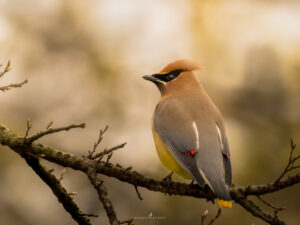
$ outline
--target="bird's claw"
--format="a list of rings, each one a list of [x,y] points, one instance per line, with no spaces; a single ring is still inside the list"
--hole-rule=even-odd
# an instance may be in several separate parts
[[[192,179],[191,183],[189,185],[190,187],[194,185],[194,179]]]
[[[172,178],[173,172],[169,173],[164,179],[163,177],[163,182],[166,183],[167,186],[169,187],[170,186],[172,182]]]

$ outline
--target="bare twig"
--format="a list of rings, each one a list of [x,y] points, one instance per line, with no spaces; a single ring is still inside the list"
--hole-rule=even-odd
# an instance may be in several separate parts
[[[291,139],[290,145],[291,147],[288,163],[281,175],[279,176],[275,182],[275,184],[279,182],[287,173],[295,169],[300,168],[300,166],[295,166],[294,163],[298,160],[300,159],[300,155],[294,156],[294,152],[296,148],[296,146],[293,141],[293,139]]]
[[[0,91],[7,91],[13,88],[17,88],[21,87],[25,84],[28,83],[28,80],[24,80],[23,82],[19,83],[13,83],[6,86],[0,87]]]
[[[221,212],[221,208],[219,208],[217,213],[215,217],[210,221],[208,225],[209,225],[213,224],[216,220],[217,219],[220,217],[222,210]]]
[[[53,123],[52,119],[47,126],[46,129],[47,130],[48,130],[52,127]]]
[[[27,163],[37,174],[50,188],[64,208],[72,217],[79,225],[91,225],[90,221],[89,221],[88,217],[84,216],[87,214],[82,213],[79,208],[73,200],[69,195],[58,179],[45,168],[41,165],[38,158],[30,156],[31,155],[26,154],[22,154],[22,157],[24,157]]]
[[[133,168],[130,166],[126,168],[125,171],[125,172],[131,170]]]
[[[8,62],[6,66],[3,71],[0,71],[0,78],[6,74],[7,72],[11,70],[10,65],[11,65],[11,61],[9,59]],[[0,67],[2,66],[1,64]]]
[[[273,225],[286,225],[286,223],[278,219],[278,217],[274,217],[260,209],[260,208],[251,201],[246,198],[245,196],[241,195],[239,195],[239,196],[235,201],[248,211],[254,216],[260,218],[266,222]]]
[[[30,119],[28,119],[26,125],[27,128],[26,129],[25,137],[24,138],[26,139],[28,137],[30,129],[32,128],[32,122],[31,124]]]
[[[207,217],[208,213],[208,210],[207,209],[202,213],[201,218],[201,225],[204,225],[204,222]],[[221,208],[219,208],[217,213],[216,216],[207,224],[209,225],[213,224],[217,218],[219,218],[221,214]]]
[[[137,186],[135,185],[134,185],[136,193],[137,193],[139,199],[142,200],[144,199],[142,198]]]
[[[277,207],[266,201],[259,196],[257,196],[258,199],[266,205],[273,209],[274,213],[274,218],[275,218],[279,217],[277,216],[278,212],[279,212],[286,209],[285,207]]]
[[[108,149],[105,149],[101,152],[95,155],[90,157],[91,159],[95,159],[111,153],[112,152],[119,149],[123,148],[127,143],[125,143],[127,142],[123,143]]]
[[[88,214],[82,213],[81,216],[90,217],[98,217],[98,215],[94,214]]]
[[[105,133],[108,129],[108,125],[107,124],[103,131],[102,128],[99,133],[98,139],[94,144],[93,149],[92,151],[88,151],[89,155],[88,153],[88,158],[93,158],[93,154],[94,154],[98,146],[103,139],[104,132]]]
[[[67,131],[74,128],[85,128],[85,123],[82,123],[78,124],[73,124],[68,126],[57,128],[51,128],[44,131],[42,131],[30,137],[24,139],[26,144],[30,144],[34,141],[46,135],[62,131]]]
[[[64,177],[66,171],[66,167],[65,169],[64,167],[60,175],[59,181],[62,181]]]
[[[0,87],[0,91],[3,91],[4,92],[9,90],[13,88],[17,88],[21,87],[26,83],[29,81],[27,79],[22,82],[20,83],[14,83],[4,86]],[[5,74],[11,70],[11,61],[9,60],[6,66],[3,71],[0,71],[0,78],[5,75]],[[1,64],[0,66],[1,68]]]
[[[120,224],[122,224],[133,225],[134,219],[135,218],[131,218],[131,219],[126,220],[119,223]]]
[[[191,186],[194,185],[194,180],[193,178],[189,185]]]
[[[276,207],[270,203],[269,203],[261,198],[261,196],[257,196],[258,199],[265,204],[270,207],[277,211],[281,211],[287,209],[284,207]]]
[[[108,156],[106,162],[106,163],[110,163],[109,162],[113,154],[113,152],[111,152]]]
[[[201,225],[204,225],[204,222],[208,214],[208,210],[207,209],[202,213],[201,218]]]
[[[95,188],[97,191],[99,199],[102,203],[108,217],[111,225],[119,225],[120,223],[118,219],[117,218],[116,213],[114,209],[111,201],[108,196],[108,194],[106,188],[103,184],[103,182],[100,177],[96,172],[95,170],[90,168],[90,169],[86,171],[86,173],[91,183]]]

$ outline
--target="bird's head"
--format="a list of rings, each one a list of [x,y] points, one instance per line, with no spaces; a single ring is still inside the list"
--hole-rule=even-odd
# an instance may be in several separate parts
[[[192,71],[201,69],[200,67],[196,62],[185,59],[181,59],[183,60],[178,60],[171,63],[166,66],[158,73],[152,74],[154,75],[149,75],[143,76],[143,78],[152,82],[157,86],[160,91],[162,96],[174,94],[187,91],[192,91],[201,87],[199,82],[197,78]]]

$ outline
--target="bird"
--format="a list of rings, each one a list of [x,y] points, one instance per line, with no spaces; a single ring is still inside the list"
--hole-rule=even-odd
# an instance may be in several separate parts
[[[232,184],[232,170],[229,146],[221,113],[203,88],[198,78],[193,72],[202,68],[194,61],[187,59],[181,59],[170,63],[159,72],[151,75],[145,75],[143,78],[154,83],[160,91],[161,97],[156,106],[152,118],[152,130],[155,146],[160,160],[165,167],[172,172],[165,179],[171,179],[172,174],[175,173],[187,179],[193,179],[203,188],[208,186],[214,193],[220,207],[228,208],[232,208],[232,204],[229,189]]]

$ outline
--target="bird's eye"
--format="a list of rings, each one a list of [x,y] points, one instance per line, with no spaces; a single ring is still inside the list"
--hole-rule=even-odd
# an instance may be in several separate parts
[[[155,74],[154,77],[158,78],[160,80],[166,82],[172,81],[174,79],[179,76],[182,71],[183,70],[175,70],[168,73],[164,74]]]
[[[168,74],[167,79],[168,81],[172,81],[174,79],[179,76],[182,71],[180,70],[174,70],[176,71],[172,71]]]
[[[168,74],[168,79],[171,80],[172,80],[176,77],[172,74],[170,74],[169,76]]]

